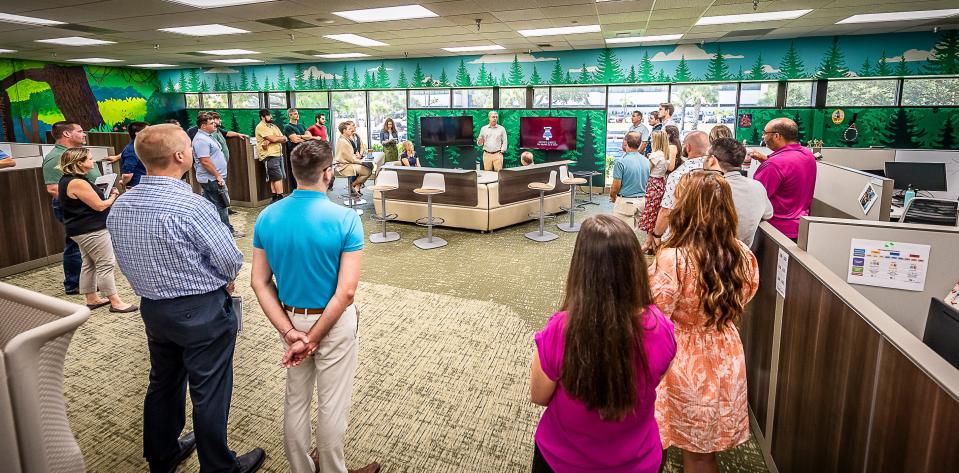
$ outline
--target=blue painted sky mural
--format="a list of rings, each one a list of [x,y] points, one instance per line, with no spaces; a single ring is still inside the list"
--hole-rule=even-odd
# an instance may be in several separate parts
[[[164,92],[195,92],[245,90],[367,89],[445,86],[498,86],[552,84],[585,84],[786,79],[959,74],[959,35],[955,30],[937,34],[921,33],[799,38],[794,39],[598,49],[516,54],[399,59],[379,61],[356,61],[168,70],[159,72]]]

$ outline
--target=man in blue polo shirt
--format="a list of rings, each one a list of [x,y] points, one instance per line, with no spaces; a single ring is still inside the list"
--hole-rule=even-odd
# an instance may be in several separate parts
[[[615,161],[613,169],[613,181],[610,191],[610,199],[613,204],[613,214],[628,224],[632,228],[637,228],[637,221],[644,209],[646,188],[650,173],[650,161],[639,152],[643,139],[639,133],[630,132],[625,135],[623,148],[626,153]]]
[[[195,159],[194,165],[197,180],[201,187],[203,196],[215,205],[221,220],[230,230],[235,238],[241,238],[246,235],[242,232],[234,229],[229,220],[228,207],[230,206],[229,193],[226,183],[227,173],[227,162],[220,143],[212,135],[216,130],[216,124],[212,114],[204,112],[198,115],[197,119],[198,133],[193,139],[192,146]]]
[[[134,147],[136,135],[149,125],[145,122],[133,122],[126,128],[131,139],[121,152],[121,166],[122,182],[129,188],[136,186],[139,182],[141,177],[146,175],[146,168],[137,155]]]
[[[347,473],[344,451],[344,439],[351,402],[352,384],[357,362],[358,341],[357,337],[358,315],[353,302],[360,275],[364,233],[361,221],[355,212],[330,201],[326,194],[333,177],[333,153],[327,141],[308,141],[296,147],[291,156],[291,169],[299,187],[286,198],[271,205],[260,213],[254,228],[251,283],[261,307],[284,341],[283,365],[288,368],[284,412],[284,444],[291,471],[295,473],[332,472]],[[318,391],[316,450],[310,453],[310,409],[314,388]],[[381,467],[375,462],[353,472],[376,473]]]

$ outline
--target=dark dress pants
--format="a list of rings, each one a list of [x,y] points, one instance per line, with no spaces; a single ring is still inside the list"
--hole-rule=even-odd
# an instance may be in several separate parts
[[[82,260],[78,244],[71,237],[66,237],[62,263],[63,263],[64,277],[63,283],[65,292],[72,292],[79,290],[79,280],[82,264]],[[60,206],[59,199],[55,198],[52,201],[52,209],[55,217],[62,225],[64,222],[63,214]]]
[[[200,183],[202,194],[207,200],[214,204],[221,220],[229,229],[232,233],[235,230],[229,220],[228,208],[230,205],[228,189],[226,186],[220,187],[216,180],[205,183]]]
[[[236,455],[227,445],[227,422],[231,400],[233,377],[232,365],[238,321],[232,311],[229,294],[222,288],[209,293],[162,300],[142,298],[140,308],[147,335],[151,362],[149,384],[144,403],[144,456],[153,468],[161,470],[179,450],[178,438],[182,433],[185,423],[185,396],[188,384],[193,405],[193,423],[200,465],[202,473],[234,472],[238,470]]]

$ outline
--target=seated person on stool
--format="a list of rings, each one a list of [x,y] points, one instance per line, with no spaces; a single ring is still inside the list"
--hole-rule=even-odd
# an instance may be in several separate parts
[[[640,134],[635,132],[628,132],[624,139],[624,148],[627,152],[615,161],[613,172],[613,181],[610,192],[610,200],[614,204],[613,215],[622,220],[633,228],[637,228],[637,220],[644,210],[646,187],[650,172],[650,162],[638,151],[643,140]]]
[[[534,157],[532,153],[528,151],[524,151],[520,157],[520,166],[529,166],[534,164]]]
[[[402,166],[411,167],[421,167],[421,162],[416,154],[415,150],[414,145],[412,141],[407,140],[403,144],[404,151],[401,153],[399,161]]]
[[[356,177],[351,183],[351,193],[355,196],[360,194],[360,189],[365,181],[371,176],[372,172],[370,168],[365,166],[362,157],[366,152],[365,145],[356,134],[356,127],[350,120],[339,123],[338,129],[341,135],[338,139],[334,161],[335,172],[346,177]]]
[[[489,124],[482,127],[477,141],[478,145],[483,147],[483,169],[489,171],[500,171],[503,167],[503,158],[508,144],[507,135],[504,127],[498,124],[498,112],[492,111],[488,113],[489,120]]]

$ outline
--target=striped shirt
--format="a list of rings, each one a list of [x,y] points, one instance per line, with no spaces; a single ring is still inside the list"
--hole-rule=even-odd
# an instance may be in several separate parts
[[[213,203],[192,192],[191,186],[180,180],[166,177],[145,175],[141,177],[139,184],[117,198],[111,209],[107,222],[119,267],[137,295],[149,299],[159,300],[206,293],[222,287],[235,279],[242,266],[243,258],[227,227],[222,224]]]

